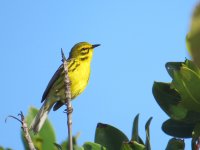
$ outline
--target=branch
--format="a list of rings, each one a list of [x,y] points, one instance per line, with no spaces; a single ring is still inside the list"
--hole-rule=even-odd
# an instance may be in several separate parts
[[[67,118],[68,134],[68,142],[69,150],[73,150],[72,132],[72,112],[73,110],[71,102],[71,94],[70,81],[68,73],[67,61],[62,49],[61,48],[62,59],[65,75],[64,80],[66,87],[65,86],[65,91],[66,101],[65,101],[67,109],[66,108],[67,112]]]
[[[21,117],[21,119],[19,119],[16,117],[10,115],[5,119],[5,123],[6,122],[8,118],[12,118],[17,120],[18,121],[22,124],[22,127],[20,128],[22,128],[24,133],[24,137],[28,145],[29,149],[30,150],[36,150],[36,148],[35,148],[29,133],[27,123],[26,122],[23,114],[21,110],[20,113],[17,115]]]

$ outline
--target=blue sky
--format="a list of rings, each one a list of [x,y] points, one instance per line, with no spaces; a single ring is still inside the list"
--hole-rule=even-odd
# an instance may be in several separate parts
[[[0,49],[1,53],[0,58],[0,62],[1,72],[0,76],[1,84],[0,127],[1,139],[0,144],[6,147],[10,147],[17,150],[23,148],[20,137],[20,124],[14,120],[10,120],[5,125],[4,120],[7,115],[17,115],[21,109],[26,114],[29,107],[34,106],[38,108],[41,106],[40,100],[49,80],[60,64],[61,60],[60,49],[63,48],[67,57],[72,46],[76,43],[81,41],[85,41],[95,44],[101,43],[101,47],[96,48],[94,54],[91,69],[92,70],[89,84],[84,93],[74,100],[72,104],[74,108],[73,117],[73,134],[81,133],[78,143],[81,145],[87,141],[93,141],[96,125],[99,122],[110,124],[120,129],[130,138],[133,119],[136,114],[140,113],[140,133],[143,138],[145,137],[144,126],[149,117],[153,116],[151,127],[151,139],[152,149],[164,149],[168,141],[171,137],[164,134],[161,129],[161,125],[168,117],[159,107],[153,97],[152,92],[152,87],[154,80],[159,81],[170,82],[171,80],[166,71],[164,66],[167,61],[184,61],[185,57],[189,57],[185,44],[185,37],[189,27],[190,17],[197,0],[184,1],[180,0],[170,1],[161,1],[157,0],[145,1],[130,0],[124,1],[106,1],[108,0],[94,1],[90,0],[86,1],[55,1],[51,0],[47,1],[28,1],[22,0],[18,1],[0,0]],[[66,116],[62,113],[65,108],[63,106],[60,110],[50,113],[49,118],[56,130],[58,143],[66,139]],[[190,149],[190,145],[187,145],[188,149]]]

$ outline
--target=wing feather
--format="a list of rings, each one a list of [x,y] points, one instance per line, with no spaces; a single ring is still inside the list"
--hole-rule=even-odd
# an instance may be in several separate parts
[[[60,75],[63,70],[63,64],[59,66],[59,67],[52,77],[47,86],[43,94],[41,102],[43,102],[46,98],[51,88]]]
[[[63,71],[64,68],[63,65],[62,63],[52,77],[47,86],[43,94],[41,102],[43,102],[46,98],[48,94],[55,82],[59,77]],[[68,71],[71,72],[71,71],[73,72],[76,68],[77,67],[80,65],[80,62],[75,59],[69,59],[67,60],[68,64]]]

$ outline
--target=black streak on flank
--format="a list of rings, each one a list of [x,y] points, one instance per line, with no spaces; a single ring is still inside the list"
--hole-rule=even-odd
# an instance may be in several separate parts
[[[76,61],[73,61],[68,68],[69,71],[73,66],[74,66],[75,62]]]
[[[75,68],[71,70],[72,72],[76,70],[79,65],[80,67],[80,64],[76,64]]]
[[[88,59],[88,56],[80,58],[81,61],[85,61],[84,60]]]

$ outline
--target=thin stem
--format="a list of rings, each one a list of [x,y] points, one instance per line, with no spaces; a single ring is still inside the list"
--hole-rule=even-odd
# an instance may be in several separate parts
[[[67,109],[67,118],[68,134],[68,142],[69,150],[73,150],[72,132],[72,110],[73,110],[71,102],[71,94],[70,81],[68,73],[67,61],[62,49],[61,48],[62,59],[65,75],[64,81],[66,86],[65,91],[66,101],[65,101]]]
[[[8,117],[13,118],[20,122],[22,124],[22,128],[24,133],[24,137],[27,143],[29,150],[36,150],[36,148],[35,148],[30,135],[29,132],[29,130],[23,114],[21,111],[20,114],[18,114],[21,118],[21,120],[16,117],[12,116],[11,115],[7,117],[5,121],[7,121],[7,119]]]

